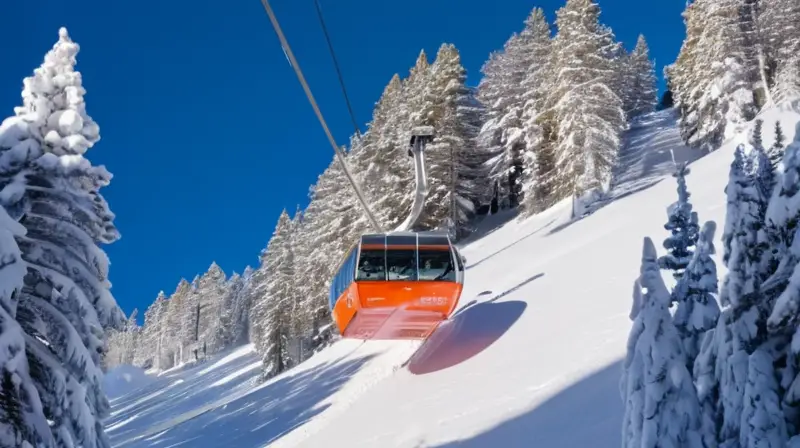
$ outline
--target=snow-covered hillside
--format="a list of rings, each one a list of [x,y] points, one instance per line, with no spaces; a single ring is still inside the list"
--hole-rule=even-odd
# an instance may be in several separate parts
[[[106,424],[115,447],[260,447],[364,446],[369,447],[518,447],[619,447],[623,405],[619,395],[620,361],[625,352],[633,281],[638,275],[643,237],[650,236],[658,243],[665,237],[666,207],[677,198],[675,180],[669,176],[673,159],[686,160],[696,154],[680,145],[672,110],[648,115],[628,133],[610,198],[580,220],[569,221],[571,204],[568,200],[542,214],[520,221],[504,216],[488,217],[480,237],[473,238],[462,249],[468,260],[466,285],[458,312],[425,343],[341,341],[288,372],[262,385],[253,386],[260,364],[249,345],[193,368],[164,373],[154,382],[112,401],[113,415]],[[721,228],[725,220],[725,187],[736,141],[730,141],[721,149],[694,162],[687,183],[700,221],[715,220]],[[763,113],[765,145],[771,145],[775,120],[780,119],[790,140],[800,114],[773,110]],[[717,257],[720,275],[725,272]]]

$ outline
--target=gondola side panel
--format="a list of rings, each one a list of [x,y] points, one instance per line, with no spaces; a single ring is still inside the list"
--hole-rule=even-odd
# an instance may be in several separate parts
[[[339,328],[340,334],[344,335],[353,318],[361,307],[358,295],[357,283],[351,283],[350,285],[341,296],[337,300],[333,312],[334,319],[338,328]]]

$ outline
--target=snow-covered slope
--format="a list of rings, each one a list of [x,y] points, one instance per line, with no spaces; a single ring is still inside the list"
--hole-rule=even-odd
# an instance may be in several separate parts
[[[669,176],[673,157],[683,161],[695,155],[680,144],[671,110],[648,116],[629,132],[610,198],[580,220],[569,221],[571,205],[567,200],[547,212],[520,222],[513,219],[501,225],[501,216],[490,217],[480,238],[474,238],[462,249],[468,260],[466,285],[458,313],[415,352],[420,343],[340,341],[293,370],[257,387],[252,386],[259,362],[247,346],[210,363],[161,376],[155,383],[115,400],[108,430],[116,447],[168,447],[172,446],[223,447],[291,446],[438,447],[464,446],[619,447],[622,409],[618,385],[628,331],[632,284],[638,273],[643,236],[651,236],[658,244],[665,237],[666,207],[677,198],[675,181]],[[701,221],[714,220],[722,227],[725,213],[724,189],[736,140],[694,162],[687,183]],[[780,119],[790,140],[799,115],[775,110],[764,113],[764,144],[771,145],[775,120]]]

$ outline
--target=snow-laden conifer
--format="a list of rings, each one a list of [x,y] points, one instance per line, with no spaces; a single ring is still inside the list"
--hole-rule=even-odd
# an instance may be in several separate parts
[[[435,123],[436,135],[434,142],[429,145],[426,157],[429,191],[425,206],[417,224],[419,228],[437,228],[444,227],[452,229],[457,236],[463,235],[467,230],[468,221],[474,216],[476,206],[489,187],[483,158],[478,151],[477,138],[481,125],[481,113],[474,97],[474,92],[466,86],[466,71],[461,63],[459,52],[453,44],[443,44],[439,50],[432,68],[431,88],[436,101],[432,117]]]
[[[686,267],[692,259],[693,249],[697,242],[699,229],[697,213],[692,211],[692,205],[689,201],[690,196],[686,184],[686,175],[691,172],[686,163],[681,163],[676,167],[676,171],[673,175],[677,180],[678,200],[670,205],[667,210],[668,220],[664,227],[672,234],[662,244],[669,253],[659,258],[659,265],[663,269],[672,271],[672,275],[676,280],[681,278]]]
[[[555,150],[556,170],[559,179],[556,183],[557,197],[580,196],[591,190],[601,190],[607,187],[620,145],[620,138],[625,122],[622,102],[612,87],[616,75],[613,70],[614,62],[608,59],[605,44],[613,40],[608,36],[609,30],[599,23],[600,7],[591,0],[568,0],[565,6],[558,10],[556,22],[559,31],[553,42],[553,71],[555,78],[549,103],[553,105],[555,121],[558,127]]]
[[[776,121],[774,129],[774,142],[768,151],[768,155],[773,168],[773,172],[777,173],[779,168],[780,163],[784,156],[785,141],[785,137],[782,126],[780,121]]]
[[[109,405],[102,388],[101,355],[105,342],[105,328],[122,328],[125,317],[109,290],[107,257],[97,244],[114,242],[120,236],[113,224],[114,217],[99,190],[110,182],[111,174],[102,167],[95,167],[83,156],[99,139],[99,128],[87,113],[81,76],[75,69],[78,46],[70,38],[65,28],[59,30],[59,40],[45,56],[43,64],[24,80],[23,105],[14,109],[16,114],[9,126],[27,134],[26,140],[0,156],[1,176],[9,181],[0,192],[0,203],[27,229],[27,236],[16,238],[28,270],[21,293],[16,317],[26,335],[26,350],[32,379],[39,393],[45,416],[51,423],[52,434],[58,445],[74,445],[89,448],[110,446],[101,421],[108,415]]]
[[[641,303],[635,316],[628,342],[621,387],[625,409],[623,420],[623,447],[702,447],[701,438],[698,432],[700,409],[690,373],[687,369],[680,336],[672,321],[670,311],[670,294],[663,282],[658,265],[655,247],[650,238],[644,238],[641,271],[637,283],[643,291],[633,295]]]
[[[744,389],[743,412],[741,416],[741,430],[739,442],[742,447],[762,447],[777,448],[785,446],[788,436],[785,417],[782,407],[780,392],[779,377],[775,367],[776,361],[779,357],[780,346],[775,343],[779,341],[773,339],[755,349],[749,358],[746,382]]]
[[[800,55],[796,54],[791,56],[781,64],[776,73],[775,86],[775,99],[776,103],[781,104],[800,101]]]
[[[634,118],[646,113],[653,111],[658,101],[657,94],[657,81],[654,64],[649,57],[649,50],[644,36],[640,35],[633,51],[626,59],[626,63],[622,68],[625,78],[624,88],[625,92],[625,110],[628,118]]]
[[[742,2],[738,0],[698,0],[690,5],[685,13],[687,30],[687,37],[675,65],[674,78],[681,115],[681,131],[683,139],[690,145],[707,150],[717,149],[723,141],[739,132],[742,125],[753,118],[757,111],[755,91],[758,77],[758,62],[748,43],[753,24],[751,20],[742,17]]]
[[[715,253],[714,240],[716,224],[713,220],[704,224],[699,236],[694,255],[689,263],[683,276],[678,280],[672,295],[677,304],[674,316],[674,323],[683,341],[683,347],[689,371],[693,371],[694,361],[698,354],[705,333],[715,327],[720,314],[720,308],[715,296],[718,292],[718,280],[716,266],[713,257]]]
[[[26,335],[16,319],[20,291],[22,290],[26,267],[15,238],[25,236],[25,228],[9,217],[4,208],[0,207],[0,288],[0,446],[46,446],[54,446],[54,441],[44,414],[40,397],[30,374],[30,368],[26,354]],[[25,134],[15,134],[9,125],[13,126],[13,120],[0,124],[0,157],[23,141],[18,139]]]
[[[263,362],[261,379],[266,380],[291,367],[292,363],[288,348],[290,334],[291,302],[294,296],[294,261],[291,236],[292,224],[286,209],[281,214],[264,256],[262,265],[264,276],[263,288],[259,292],[259,300],[255,305],[255,316],[260,336],[256,341],[256,350],[261,355]]]

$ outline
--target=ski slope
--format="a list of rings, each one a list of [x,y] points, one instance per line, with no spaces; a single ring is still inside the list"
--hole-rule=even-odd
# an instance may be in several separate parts
[[[423,345],[412,341],[340,341],[294,369],[262,385],[254,386],[260,361],[248,345],[198,366],[165,373],[148,385],[114,399],[107,429],[115,447],[318,447],[322,446],[383,447],[614,447],[619,446],[623,410],[618,385],[628,332],[633,280],[638,276],[643,236],[650,236],[659,244],[665,236],[666,207],[677,199],[676,184],[671,176],[672,159],[693,161],[687,182],[693,204],[701,221],[715,220],[720,230],[724,223],[727,175],[737,140],[700,159],[680,143],[672,110],[646,116],[627,133],[609,196],[581,219],[570,221],[572,202],[567,200],[546,212],[522,221],[506,214],[487,218],[480,233],[466,242],[462,250],[467,259],[466,282],[458,312]],[[763,113],[765,145],[772,145],[774,122],[779,118],[790,142],[800,115],[792,111],[772,110]],[[726,272],[717,257],[719,274]]]

